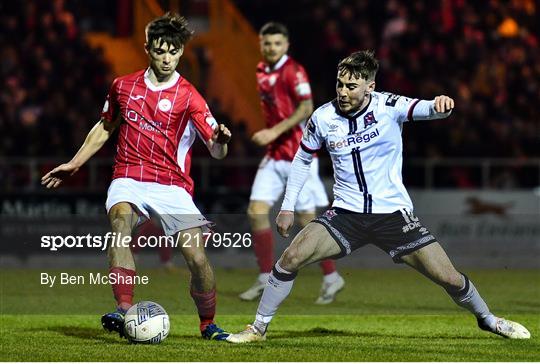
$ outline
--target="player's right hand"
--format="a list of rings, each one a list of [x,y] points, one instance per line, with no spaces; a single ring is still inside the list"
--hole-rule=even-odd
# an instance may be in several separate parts
[[[57,188],[67,177],[71,176],[76,173],[79,169],[79,167],[72,163],[68,162],[57,167],[50,171],[44,176],[42,177],[41,182],[42,185],[46,186],[46,188]]]
[[[289,233],[288,233],[291,227],[293,226],[294,222],[294,213],[293,211],[281,210],[276,218],[276,223],[278,232],[281,236],[285,237],[289,237]]]

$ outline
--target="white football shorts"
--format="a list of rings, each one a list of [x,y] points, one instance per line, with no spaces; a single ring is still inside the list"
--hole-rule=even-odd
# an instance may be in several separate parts
[[[165,185],[153,182],[142,182],[127,178],[118,178],[113,180],[108,190],[106,205],[107,214],[115,204],[122,202],[128,202],[138,210],[139,218],[139,223],[141,223],[146,219],[153,218],[159,221],[166,235],[173,235],[180,231],[197,227],[204,227],[212,225],[200,212],[194,203],[191,195],[184,189],[178,186],[172,185]]]
[[[266,201],[269,205],[273,205],[281,196],[285,189],[292,162],[284,160],[275,160],[265,156],[259,166],[251,191],[250,201]],[[310,176],[308,178],[300,193],[294,209],[301,212],[314,211],[318,207],[327,207],[329,203],[325,188],[319,176],[319,162],[318,158],[314,158],[311,164]]]

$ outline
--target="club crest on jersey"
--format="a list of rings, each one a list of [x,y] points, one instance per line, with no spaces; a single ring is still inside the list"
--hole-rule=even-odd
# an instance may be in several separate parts
[[[172,104],[170,100],[166,99],[162,99],[158,102],[158,106],[161,111],[166,112],[170,110],[172,106]]]
[[[371,111],[365,115],[364,118],[364,127],[366,128],[370,125],[377,123],[377,121],[374,116],[373,111]]]

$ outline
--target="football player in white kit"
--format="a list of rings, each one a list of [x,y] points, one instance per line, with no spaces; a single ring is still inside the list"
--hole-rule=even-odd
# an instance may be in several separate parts
[[[455,302],[475,315],[481,329],[512,339],[526,339],[530,337],[528,330],[518,323],[493,315],[473,284],[467,276],[457,271],[436,239],[413,213],[413,205],[402,181],[402,143],[401,132],[403,123],[446,118],[455,106],[452,98],[442,95],[430,100],[421,100],[375,91],[375,76],[378,69],[378,62],[371,51],[360,51],[352,54],[339,62],[336,86],[337,98],[317,109],[311,117],[292,165],[281,210],[276,220],[278,230],[285,238],[294,221],[294,207],[300,190],[308,177],[313,152],[325,145],[332,159],[334,170],[334,202],[330,209],[307,225],[294,239],[274,266],[258,307],[255,321],[243,331],[227,338],[228,342],[239,343],[265,340],[268,326],[281,303],[289,295],[298,270],[307,265],[331,257],[340,258],[367,244],[373,244],[386,252],[397,263],[405,263],[445,289]]]

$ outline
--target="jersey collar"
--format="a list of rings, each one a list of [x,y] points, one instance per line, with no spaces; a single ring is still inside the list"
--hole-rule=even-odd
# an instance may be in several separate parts
[[[265,72],[268,73],[275,71],[282,67],[289,58],[287,54],[284,54],[274,66],[275,67],[270,67],[269,65],[265,65]]]
[[[180,75],[176,70],[174,73],[171,79],[167,82],[159,86],[155,86],[149,79],[149,76],[150,68],[149,68],[145,71],[144,76],[144,81],[148,88],[152,91],[161,91],[171,87],[176,84],[180,77]]]
[[[363,114],[369,107],[371,103],[373,98],[371,94],[369,94],[370,99],[368,103],[364,108],[359,111],[358,111],[353,114],[348,114],[344,113],[340,110],[337,98],[332,101],[332,105],[334,106],[336,114],[348,119],[355,119],[359,116]]]

